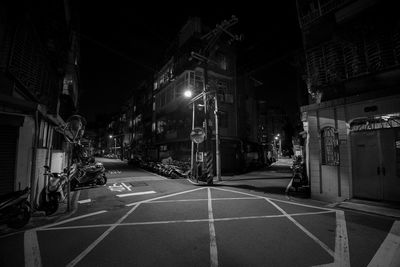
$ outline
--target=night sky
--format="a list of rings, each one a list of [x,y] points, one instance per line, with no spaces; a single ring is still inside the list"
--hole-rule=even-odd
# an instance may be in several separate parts
[[[133,5],[116,1],[108,2],[100,1],[95,2],[83,1],[80,6],[81,48],[81,67],[80,71],[81,81],[81,95],[80,112],[91,121],[95,120],[96,115],[115,112],[119,109],[135,87],[139,83],[144,79],[151,77],[162,65],[165,51],[190,16],[197,16],[202,17],[203,21],[212,28],[218,23],[225,19],[230,19],[231,15],[237,16],[240,22],[231,29],[235,32],[244,34],[245,39],[240,44],[244,51],[243,56],[247,53],[257,60],[263,60],[267,61],[285,54],[292,50],[301,48],[301,40],[296,11],[295,1],[274,1],[280,3],[261,2],[254,4],[247,3],[234,4],[218,5],[202,1],[197,3],[188,1],[185,5],[162,5],[152,1],[151,5]]]

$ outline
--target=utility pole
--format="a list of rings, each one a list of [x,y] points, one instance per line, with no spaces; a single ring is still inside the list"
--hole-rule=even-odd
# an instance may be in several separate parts
[[[241,37],[233,34],[228,31],[228,29],[237,23],[238,19],[233,15],[229,21],[225,20],[220,24],[217,24],[215,29],[201,37],[201,39],[207,42],[204,48],[199,53],[191,52],[191,57],[196,59],[203,64],[203,92],[204,114],[204,130],[206,135],[203,148],[203,152],[207,152],[207,155],[211,155],[211,140],[212,132],[208,128],[208,113],[207,102],[208,80],[208,66],[210,63],[215,65],[219,64],[217,62],[213,61],[209,58],[211,49],[213,48],[223,33],[227,34],[230,38],[229,44],[235,40],[240,40]],[[218,111],[215,111],[216,133],[216,172],[219,182],[221,179],[221,165],[219,144],[218,119]],[[213,181],[213,173],[207,173],[207,183],[212,185]],[[217,102],[218,92],[215,92],[215,102],[216,110],[218,109]]]

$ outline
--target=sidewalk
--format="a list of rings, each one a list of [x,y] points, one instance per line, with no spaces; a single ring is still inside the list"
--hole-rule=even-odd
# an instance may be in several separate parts
[[[398,219],[400,219],[400,204],[387,203],[383,203],[372,201],[353,199],[347,200],[342,202],[331,205],[331,206],[358,211],[374,214],[379,215],[391,217]]]

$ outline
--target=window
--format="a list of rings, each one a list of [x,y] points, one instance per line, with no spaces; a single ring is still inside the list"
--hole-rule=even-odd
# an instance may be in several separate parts
[[[228,116],[226,112],[222,111],[220,111],[218,117],[219,123],[219,127],[222,128],[228,128]]]
[[[322,129],[321,134],[321,147],[322,165],[338,166],[340,162],[339,159],[339,145],[338,134],[333,127],[326,127]]]
[[[227,59],[225,55],[221,53],[218,53],[217,56],[218,66],[223,70],[227,70]]]

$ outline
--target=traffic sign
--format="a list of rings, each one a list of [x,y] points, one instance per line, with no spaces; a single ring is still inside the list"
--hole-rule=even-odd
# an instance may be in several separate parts
[[[190,135],[191,140],[196,143],[198,144],[203,142],[205,138],[205,133],[202,127],[197,127],[193,129]]]

